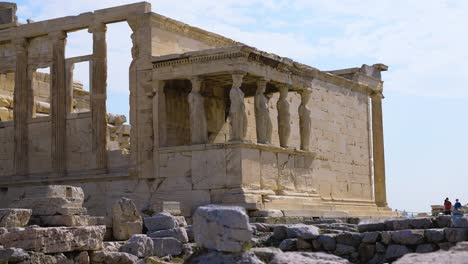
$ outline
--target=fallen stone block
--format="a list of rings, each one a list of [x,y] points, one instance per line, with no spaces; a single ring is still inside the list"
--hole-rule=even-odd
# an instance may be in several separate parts
[[[353,247],[357,248],[361,242],[361,235],[358,233],[350,232],[346,232],[337,235],[336,238],[337,243],[345,245],[353,246]]]
[[[348,245],[340,244],[336,244],[336,248],[334,252],[334,254],[339,255],[337,256],[342,256],[349,255],[356,252],[356,248],[352,246]]]
[[[456,217],[458,218],[453,218],[451,223],[451,227],[454,228],[468,228],[468,217]]]
[[[114,239],[121,240],[125,240],[129,239],[133,235],[142,233],[143,223],[142,219],[134,203],[129,198],[123,197],[114,204],[112,208],[112,228]]]
[[[24,249],[18,248],[7,248],[5,249],[0,249],[0,263],[16,263],[28,260],[29,259],[29,255]]]
[[[91,263],[96,264],[136,264],[138,261],[138,257],[128,253],[120,252],[114,252],[98,251],[94,251],[90,253],[90,257]]]
[[[381,231],[385,231],[386,227],[385,223],[380,221],[378,222],[365,222],[359,223],[357,227],[359,232],[364,232]]]
[[[362,242],[364,243],[373,244],[379,241],[381,237],[380,233],[378,232],[366,232],[361,234]]]
[[[273,238],[277,240],[282,240],[286,238],[287,236],[287,230],[288,226],[286,225],[277,225],[273,227]]]
[[[404,230],[394,231],[392,234],[392,239],[394,243],[405,245],[416,245],[420,244],[424,242],[424,230],[418,230],[414,229],[416,230]]]
[[[424,231],[424,235],[427,241],[430,242],[434,243],[438,243],[443,241],[445,237],[444,234],[444,229],[440,228],[441,229],[427,229]]]
[[[21,209],[7,208],[5,209],[0,209],[0,227],[23,227],[27,225],[31,216],[33,210],[29,209]]]
[[[409,229],[428,229],[433,227],[432,219],[430,218],[409,218],[407,219],[389,219],[385,221],[387,231],[388,230],[393,231]]]
[[[280,249],[283,251],[293,251],[297,250],[297,239],[295,238],[289,238],[284,240],[280,243],[279,248]]]
[[[160,257],[171,255],[169,256],[177,256],[181,254],[182,252],[182,245],[180,241],[174,238],[170,237],[166,237],[164,238],[152,238],[153,242],[153,255]]]
[[[41,226],[48,227],[69,226],[67,227],[76,226],[88,226],[89,224],[89,216],[85,215],[54,215],[50,216],[39,216],[38,218],[40,223],[39,225]]]
[[[220,251],[233,252],[239,252],[251,241],[252,235],[252,230],[249,223],[249,220],[244,208],[235,206],[223,206],[210,205],[198,207],[193,218],[193,226],[195,241],[199,246],[211,249],[215,249]]]
[[[280,249],[272,247],[263,247],[259,248],[253,248],[248,251],[251,252],[257,256],[260,260],[265,262],[266,263],[270,263],[273,258],[276,254],[281,254],[282,252]]]
[[[144,218],[144,223],[149,233],[152,232],[162,230],[172,229],[178,227],[178,222],[176,218],[169,213],[167,212],[161,212],[156,214],[155,213],[152,217],[148,217]]]
[[[6,247],[21,248],[28,251],[34,251],[44,253],[58,253],[75,251],[96,250],[100,250],[103,245],[103,240],[106,229],[106,226],[88,226],[84,227],[35,227],[2,229],[0,232],[0,243]]]
[[[412,253],[411,249],[403,245],[389,245],[387,248],[385,255],[385,260],[387,261],[391,261],[401,257],[402,256],[409,253]]]
[[[468,228],[446,228],[444,231],[445,237],[448,242],[452,242],[454,243],[458,242],[467,241],[468,239]]]
[[[415,252],[418,253],[428,253],[433,252],[438,250],[438,247],[434,244],[421,244],[417,246]]]
[[[285,253],[276,254],[270,263],[271,264],[306,264],[317,263],[338,264],[348,264],[349,261],[340,257],[324,253],[318,252],[283,252]]]
[[[188,243],[189,239],[186,231],[185,228],[181,227],[177,227],[179,228],[176,228],[165,230],[156,231],[148,234],[148,236],[152,238],[167,237],[172,237],[177,239],[182,243]]]
[[[434,221],[435,221],[435,225],[440,228],[450,227],[451,221],[451,216],[449,215],[439,215],[441,216],[437,216]]]
[[[287,227],[286,231],[288,239],[289,238],[296,238],[309,239],[313,239],[319,236],[320,234],[319,228],[316,228],[318,227],[312,225],[296,224],[297,225],[292,225]]]
[[[250,216],[253,217],[283,217],[284,215],[282,211],[280,210],[267,209],[265,210],[257,210],[250,213]]]
[[[131,254],[141,258],[145,257],[152,256],[153,252],[153,240],[149,237],[145,235],[141,234],[134,234],[120,249],[120,251],[123,252]]]
[[[319,247],[326,251],[335,251],[336,249],[336,235],[334,234],[325,234],[321,235],[315,240],[319,242]]]

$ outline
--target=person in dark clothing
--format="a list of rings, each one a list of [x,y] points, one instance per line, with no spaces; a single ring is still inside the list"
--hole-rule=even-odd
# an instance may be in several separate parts
[[[454,205],[454,209],[457,210],[461,210],[462,205],[461,204],[459,201],[459,199],[456,199],[456,203]]]
[[[446,198],[444,202],[444,214],[447,215],[451,215],[452,204],[449,199],[450,198]]]

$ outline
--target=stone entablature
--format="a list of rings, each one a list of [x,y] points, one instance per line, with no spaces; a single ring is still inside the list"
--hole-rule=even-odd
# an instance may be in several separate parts
[[[327,210],[336,210],[348,215],[391,215],[386,204],[382,117],[381,104],[383,83],[379,73],[387,68],[380,64],[335,72],[325,72],[276,55],[260,51],[219,35],[152,13],[149,3],[144,2],[0,29],[0,74],[14,74],[14,121],[0,123],[0,186],[7,191],[0,192],[0,205],[14,199],[18,190],[27,185],[56,182],[75,184],[83,188],[88,195],[86,205],[94,214],[110,214],[109,198],[127,194],[140,210],[149,209],[162,200],[180,202],[182,213],[189,217],[196,206],[213,202],[234,203],[253,209],[285,209],[291,214],[322,214]],[[107,142],[110,138],[118,138],[115,124],[108,126],[106,103],[107,97],[107,58],[106,23],[126,21],[132,30],[132,61],[129,66],[130,114],[131,136],[122,143],[129,147],[128,155],[112,150]],[[51,67],[50,116],[32,119],[34,99],[30,78],[37,69]],[[85,61],[90,61],[90,111],[86,113],[72,113],[73,98],[73,64]],[[85,29],[94,36],[92,54],[70,58],[65,57],[64,51],[68,32]],[[232,184],[224,183],[223,174]]]

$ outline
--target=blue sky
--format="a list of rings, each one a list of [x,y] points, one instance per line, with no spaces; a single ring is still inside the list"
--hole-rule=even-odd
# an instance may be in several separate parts
[[[224,35],[266,51],[290,58],[323,70],[346,68],[382,62],[389,66],[389,71],[384,74],[384,119],[388,199],[391,207],[395,209],[420,212],[429,211],[431,204],[440,204],[446,196],[468,203],[468,157],[466,153],[468,142],[468,35],[464,33],[468,24],[468,1],[444,0],[435,1],[371,0],[216,0],[185,1],[181,0],[152,1],[153,11],[198,27]],[[130,34],[127,24],[110,25],[108,34],[109,56],[109,91],[108,108],[110,112],[128,113],[128,87],[127,72],[130,59],[130,40],[121,37]],[[37,21],[133,2],[124,0],[78,0],[72,1],[50,0],[18,0],[20,22],[30,18]],[[87,54],[91,49],[90,34],[83,32],[70,35],[66,52],[71,56]],[[77,71],[76,75],[86,83],[85,68]]]

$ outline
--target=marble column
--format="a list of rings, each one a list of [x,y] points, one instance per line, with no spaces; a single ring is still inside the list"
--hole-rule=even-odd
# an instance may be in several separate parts
[[[383,207],[387,207],[386,188],[385,170],[384,147],[383,129],[382,116],[382,103],[381,101],[383,97],[381,93],[375,93],[371,95],[372,115],[372,128],[373,150],[374,172],[374,185],[375,199],[377,206]]]
[[[269,112],[268,103],[268,99],[264,94],[266,89],[267,81],[263,79],[257,81],[257,87],[256,94],[254,98],[255,110],[256,129],[257,137],[257,142],[263,144],[271,144],[272,128],[272,124]]]
[[[74,68],[75,64],[73,63],[66,63],[66,78],[67,87],[66,85],[67,93],[67,98],[66,102],[67,104],[67,113],[72,113],[74,112],[73,105],[73,82]]]
[[[92,83],[91,96],[91,106],[93,130],[93,149],[95,154],[96,164],[96,168],[101,169],[107,169],[107,144],[106,139],[107,123],[106,116],[107,112],[106,108],[107,86],[107,53],[106,32],[107,28],[105,24],[95,24],[89,28],[89,32],[93,34],[93,55],[91,83]]]
[[[192,88],[190,93],[188,96],[188,101],[190,109],[190,120],[191,142],[193,144],[203,144],[207,143],[208,139],[207,123],[204,105],[204,99],[200,92],[202,84],[202,79],[198,77],[194,77],[189,80],[191,80]]]
[[[247,131],[247,117],[244,100],[244,94],[240,88],[242,84],[243,78],[245,75],[245,73],[233,73],[232,76],[233,83],[229,94],[230,100],[229,118],[231,124],[230,141],[244,141],[246,137]]]
[[[16,51],[16,69],[15,76],[14,99],[14,122],[15,134],[14,139],[15,143],[14,156],[14,163],[16,175],[24,175],[28,173],[28,120],[32,107],[30,104],[30,89],[28,79],[28,58],[27,43],[26,39],[22,38],[14,40],[14,43]]]
[[[290,116],[290,104],[287,99],[289,89],[287,85],[280,85],[278,88],[280,92],[280,96],[277,102],[278,118],[278,129],[280,145],[281,147],[286,148],[289,146],[289,141],[291,129],[290,122],[291,117]]]
[[[62,31],[58,31],[49,34],[52,44],[52,55],[51,78],[51,107],[52,141],[52,167],[54,172],[59,176],[65,174],[66,170],[66,113],[67,115],[66,106],[66,80],[65,55],[66,33]]]
[[[310,146],[311,124],[311,111],[308,106],[310,99],[311,94],[311,90],[310,89],[306,89],[301,91],[300,90],[301,99],[301,103],[298,110],[299,115],[300,131],[300,146],[301,150],[308,151],[310,150]]]

